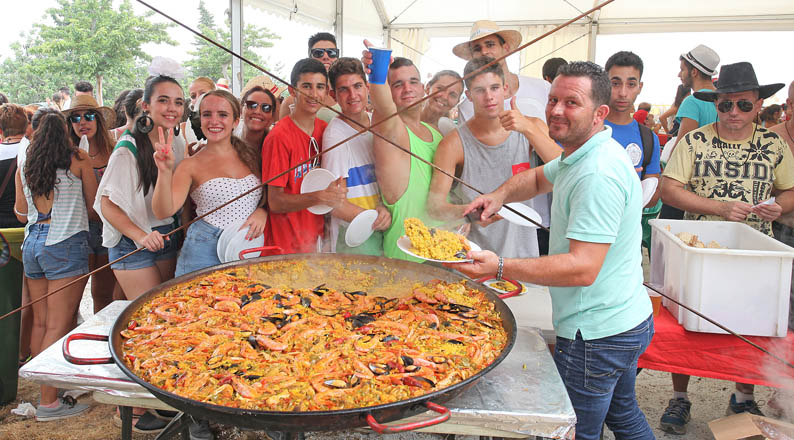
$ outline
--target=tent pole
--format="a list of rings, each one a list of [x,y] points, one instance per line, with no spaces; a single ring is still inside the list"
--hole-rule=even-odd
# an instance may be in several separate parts
[[[596,41],[598,33],[599,20],[601,10],[594,11],[593,17],[589,25],[590,29],[590,33],[588,41],[588,60],[595,63],[596,47]]]
[[[230,0],[230,7],[231,15],[230,19],[231,25],[231,29],[232,51],[236,53],[243,53],[243,0]],[[232,57],[232,75],[231,82],[232,92],[235,96],[239,96],[242,89],[243,79],[242,68],[243,70],[242,61],[239,57]]]
[[[340,53],[343,52],[344,38],[344,0],[336,0],[336,10],[334,28],[334,32],[337,42],[337,48],[339,49]]]

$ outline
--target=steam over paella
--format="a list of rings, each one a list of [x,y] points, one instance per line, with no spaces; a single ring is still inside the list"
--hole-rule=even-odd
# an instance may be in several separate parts
[[[340,290],[324,285],[302,289],[270,285],[228,268],[168,289],[139,308],[121,333],[124,363],[138,376],[157,387],[190,399],[225,406],[270,411],[316,411],[366,407],[407,399],[444,388],[471,377],[493,362],[508,342],[498,314],[482,292],[471,289],[463,282],[449,283],[437,280],[404,288],[402,296],[392,298],[370,295],[364,290]]]

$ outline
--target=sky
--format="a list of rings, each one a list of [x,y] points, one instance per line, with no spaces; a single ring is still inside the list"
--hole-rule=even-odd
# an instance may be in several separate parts
[[[638,54],[644,61],[643,90],[638,99],[660,106],[669,105],[673,100],[676,88],[680,82],[677,77],[679,66],[678,57],[700,43],[708,45],[720,54],[722,63],[748,61],[753,62],[760,84],[782,82],[788,86],[794,78],[794,57],[780,55],[783,45],[794,40],[794,32],[728,32],[714,33],[695,32],[691,33],[612,35],[599,35],[597,40],[596,63],[603,64],[612,53],[622,50],[629,50]],[[320,29],[278,17],[247,6],[244,11],[244,20],[267,27],[282,37],[273,48],[261,50],[260,54],[274,67],[279,60],[283,65],[282,77],[288,76],[291,66],[306,55],[306,42],[310,35],[321,30],[328,31],[333,29]],[[19,33],[29,29],[31,23],[40,22],[47,8],[55,6],[56,0],[38,0],[31,2],[9,2],[3,5],[3,25],[0,34],[0,59],[10,54],[9,45],[20,38]],[[451,53],[451,47],[465,38],[433,38],[420,69],[424,78],[438,70],[453,69],[462,73],[464,62]],[[168,56],[181,62],[187,59],[194,36],[185,30],[174,26],[169,32],[174,40],[180,42],[180,46],[150,45],[144,48],[152,55]],[[168,0],[153,2],[191,27],[198,23],[197,0]],[[228,0],[206,0],[205,4],[216,19],[216,23],[222,23]],[[360,57],[362,46],[357,46],[357,37],[346,38],[342,56]],[[788,87],[767,100],[766,104],[784,102]],[[508,58],[508,67],[514,72],[518,67],[518,54]],[[148,8],[133,1],[133,9],[142,14]],[[370,38],[374,43],[380,37]],[[155,20],[166,21],[158,16]]]

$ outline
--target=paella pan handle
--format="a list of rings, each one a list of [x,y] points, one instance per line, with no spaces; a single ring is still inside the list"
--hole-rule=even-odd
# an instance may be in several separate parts
[[[267,251],[274,251],[273,255],[278,255],[283,254],[283,249],[278,246],[263,246],[254,248],[246,249],[240,252],[238,256],[240,260],[244,259],[244,255],[257,252],[261,252],[260,256],[266,256],[263,254]]]
[[[506,278],[502,277],[502,280],[506,281],[518,287],[517,288],[509,292],[498,295],[500,299],[505,299],[519,295],[523,290],[523,286],[519,282]],[[494,276],[487,276],[489,277],[484,277],[476,280],[476,282],[480,283],[497,278]]]
[[[77,340],[108,341],[108,335],[101,335],[82,333],[76,333],[68,336],[64,341],[62,347],[63,357],[69,362],[78,365],[89,365],[110,364],[115,363],[111,357],[103,358],[79,358],[70,354],[69,344],[73,341]]]
[[[427,420],[394,425],[386,425],[378,423],[372,414],[367,414],[366,420],[371,429],[380,434],[390,434],[414,430],[439,424],[446,421],[450,418],[450,410],[443,406],[430,402],[425,402],[424,405],[430,410],[440,414]]]

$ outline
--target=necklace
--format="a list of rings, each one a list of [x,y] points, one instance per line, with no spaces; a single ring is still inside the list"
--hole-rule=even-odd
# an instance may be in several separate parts
[[[737,161],[736,163],[732,162],[725,156],[724,151],[722,146],[723,142],[721,139],[718,128],[718,123],[714,124],[714,125],[717,136],[717,145],[720,150],[721,155],[726,162],[731,165],[737,166],[743,168],[746,164],[751,154],[751,151],[748,151],[743,163],[739,164]],[[753,124],[754,129],[749,143],[752,148],[752,144],[753,145],[758,125]]]
[[[21,141],[24,136],[25,135],[22,135],[18,136],[13,136],[7,137],[3,140],[2,144],[13,144],[21,142]]]

